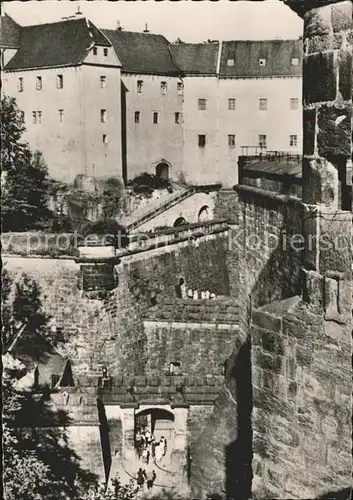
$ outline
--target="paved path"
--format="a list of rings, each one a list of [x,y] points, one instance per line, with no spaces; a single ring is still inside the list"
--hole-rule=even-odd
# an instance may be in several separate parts
[[[165,489],[169,490],[179,486],[182,483],[179,471],[173,471],[173,467],[171,463],[171,459],[169,451],[168,450],[165,456],[157,464],[154,459],[150,460],[148,465],[143,462],[136,454],[134,460],[122,460],[118,455],[113,458],[112,470],[110,478],[118,476],[123,484],[129,483],[132,479],[136,483],[138,470],[141,468],[147,471],[151,470],[155,470],[156,475],[156,479],[151,490],[147,490],[147,485],[145,484],[141,491],[140,497],[144,494],[148,496],[153,495]]]

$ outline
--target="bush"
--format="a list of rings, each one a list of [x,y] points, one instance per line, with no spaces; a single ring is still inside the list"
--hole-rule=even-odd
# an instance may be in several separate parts
[[[71,218],[69,216],[65,215],[61,215],[54,217],[51,221],[50,227],[49,228],[50,232],[56,233],[61,232],[72,232],[73,230],[73,222]]]
[[[95,221],[90,221],[86,223],[81,227],[80,231],[80,235],[84,238],[94,235],[104,237],[105,244],[106,243],[113,245],[117,248],[124,248],[129,245],[129,240],[128,233],[125,227],[117,222],[115,219],[102,219]]]
[[[172,188],[170,181],[168,179],[164,179],[155,175],[151,174],[145,172],[145,173],[139,175],[132,180],[128,184],[133,190],[136,194],[150,194],[156,189],[166,189],[171,190]]]

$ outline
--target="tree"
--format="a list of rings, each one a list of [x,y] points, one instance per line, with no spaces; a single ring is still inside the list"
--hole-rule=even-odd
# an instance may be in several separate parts
[[[8,354],[3,357],[3,474],[4,496],[5,500],[41,500],[74,499],[81,498],[81,491],[90,484],[96,484],[97,478],[90,473],[81,469],[78,457],[69,447],[65,429],[69,422],[66,413],[62,411],[56,411],[51,404],[49,393],[38,394],[30,390],[24,391],[19,389],[18,383],[26,371],[22,364]]]
[[[15,332],[14,326],[26,324],[29,331],[38,331],[51,343],[55,346],[59,342],[63,342],[63,338],[60,331],[55,333],[47,328],[50,317],[45,313],[43,309],[41,296],[42,292],[41,287],[35,279],[29,277],[25,272],[14,283],[4,265],[1,272],[1,308],[2,330],[2,340],[5,351],[13,339]]]
[[[93,241],[97,241],[97,237],[103,239],[106,244],[113,245],[117,248],[121,249],[127,247],[129,243],[129,236],[127,231],[125,227],[119,223],[114,219],[100,219],[96,221],[90,221],[86,223],[81,227],[80,234],[87,242],[90,238],[94,237]]]
[[[15,284],[15,294],[13,302],[13,316],[16,322],[27,323],[29,330],[38,331],[42,331],[49,318],[42,310],[41,289],[37,281],[29,277],[26,273],[23,273],[19,279]]]
[[[2,342],[5,350],[11,340],[12,336],[12,304],[10,298],[11,291],[12,287],[12,281],[10,276],[5,266],[3,266],[1,272],[1,323]]]
[[[138,496],[139,488],[135,485],[132,479],[129,484],[124,485],[120,482],[119,478],[116,478],[111,481],[111,485],[107,488],[103,487],[99,488],[95,487],[92,487],[86,490],[81,500],[137,500]]]
[[[113,177],[107,179],[104,183],[104,188],[102,198],[102,208],[103,214],[105,218],[111,218],[116,216],[120,214],[121,208],[121,201],[123,193],[124,188],[122,182],[118,179]]]
[[[22,139],[25,128],[22,123],[21,113],[16,104],[15,99],[5,96],[1,100],[1,138],[2,142],[1,155],[2,174],[1,181],[2,192],[1,203],[1,214],[2,230],[7,231],[22,231],[30,229],[40,229],[51,218],[51,212],[48,207],[49,185],[47,168],[40,151],[31,152],[28,145]]]

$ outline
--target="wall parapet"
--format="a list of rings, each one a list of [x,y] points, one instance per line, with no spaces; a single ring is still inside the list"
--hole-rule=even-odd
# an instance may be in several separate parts
[[[279,194],[274,192],[259,188],[251,186],[242,185],[234,186],[234,190],[240,195],[246,195],[255,197],[260,198],[266,198],[273,201],[277,202],[279,204],[287,204],[299,209],[302,209],[304,205],[303,204],[300,198],[295,197],[284,194]]]

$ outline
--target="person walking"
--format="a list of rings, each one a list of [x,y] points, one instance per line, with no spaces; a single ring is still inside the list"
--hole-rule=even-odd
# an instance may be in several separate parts
[[[155,447],[155,459],[156,463],[160,462],[162,458],[163,454],[163,450],[161,442],[159,442]]]
[[[139,468],[139,470],[137,474],[137,483],[140,489],[142,489],[143,485],[144,485],[145,481],[147,478],[146,471],[141,468]]]
[[[149,451],[147,448],[145,448],[142,453],[142,461],[148,465],[149,461],[150,452]]]
[[[162,449],[162,455],[165,456],[167,451],[167,442],[164,436],[162,436],[160,440],[160,445]]]
[[[147,472],[146,476],[147,482],[147,487],[149,491],[151,489],[156,478],[156,475],[155,470],[153,470],[148,472]]]

